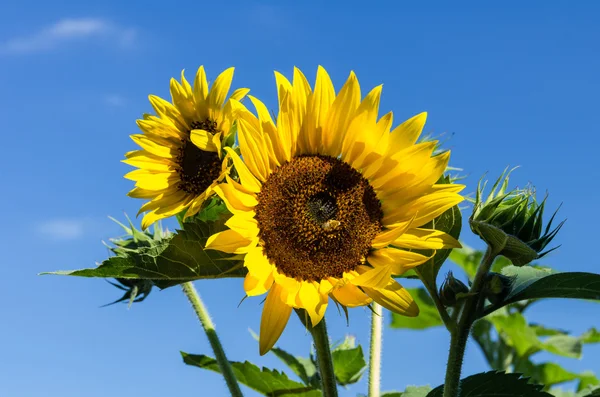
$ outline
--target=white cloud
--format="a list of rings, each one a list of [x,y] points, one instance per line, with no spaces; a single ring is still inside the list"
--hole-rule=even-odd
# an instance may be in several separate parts
[[[4,53],[19,54],[40,52],[52,50],[70,42],[95,39],[110,39],[111,43],[115,44],[121,47],[126,47],[130,46],[134,43],[136,36],[136,30],[132,28],[126,28],[118,26],[106,20],[98,18],[77,18],[73,19],[62,19],[50,26],[41,29],[26,36],[12,38],[0,44],[0,51]]]
[[[60,240],[64,241],[69,240],[74,240],[82,237],[85,231],[87,221],[83,219],[55,219],[43,221],[36,226],[36,230],[40,235],[53,240]]]
[[[119,95],[115,94],[110,94],[112,95],[107,95],[104,99],[106,104],[113,107],[120,107],[125,106],[126,102],[125,98]]]

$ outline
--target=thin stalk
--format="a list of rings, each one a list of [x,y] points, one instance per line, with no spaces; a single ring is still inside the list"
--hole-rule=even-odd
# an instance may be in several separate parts
[[[465,301],[457,326],[451,333],[451,339],[445,380],[443,397],[459,397],[460,393],[460,378],[465,349],[473,322],[476,320],[477,312],[482,298],[480,293],[483,288],[486,277],[494,261],[496,254],[492,248],[488,246],[484,256],[475,276],[469,292],[473,295]]]
[[[434,302],[442,320],[445,326],[449,332],[452,332],[456,325],[455,320],[450,317],[444,305],[442,304],[435,286],[430,286],[430,284],[423,279],[421,279],[429,294]]]
[[[326,397],[337,397],[338,395],[334,370],[328,335],[325,321],[325,317],[314,327],[308,327],[313,339],[317,355],[317,362],[321,380],[323,396]]]
[[[191,304],[207,336],[214,353],[221,373],[225,379],[228,388],[232,397],[244,397],[239,386],[230,363],[227,358],[224,350],[206,307],[200,297],[192,282],[186,282],[181,285],[184,293],[187,297]]]
[[[368,390],[368,397],[380,397],[381,360],[383,321],[382,307],[375,302],[372,307],[371,322],[371,335],[370,346],[369,367]]]

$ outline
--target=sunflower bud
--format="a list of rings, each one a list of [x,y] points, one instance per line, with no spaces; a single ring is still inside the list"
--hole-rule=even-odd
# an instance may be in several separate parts
[[[128,301],[129,308],[135,302],[141,302],[148,296],[152,289],[153,285],[152,281],[139,279],[131,279],[117,278],[116,280],[119,284],[114,283],[109,281],[110,284],[123,291],[125,291],[122,297],[104,306],[107,306],[121,302]]]
[[[483,293],[488,300],[493,304],[496,304],[504,300],[508,294],[511,290],[513,282],[513,278],[500,274],[491,272],[487,275],[484,287],[483,289]]]
[[[482,194],[486,184],[480,182],[477,191],[473,213],[470,218],[470,225],[473,232],[478,235],[500,255],[504,256],[511,260],[514,265],[521,266],[540,258],[556,248],[542,252],[556,235],[564,223],[564,221],[551,230],[552,223],[558,210],[554,213],[545,229],[542,220],[545,204],[545,198],[540,204],[536,200],[533,188],[517,189],[507,192],[510,172],[505,172],[498,178],[486,200],[482,201]]]
[[[469,293],[469,288],[462,282],[454,277],[451,271],[449,271],[439,291],[440,299],[443,305],[447,307],[451,307],[455,305],[459,299],[465,296]]]

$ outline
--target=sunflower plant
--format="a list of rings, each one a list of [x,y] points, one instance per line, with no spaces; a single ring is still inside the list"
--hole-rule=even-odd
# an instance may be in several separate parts
[[[141,133],[130,136],[138,148],[125,154],[125,163],[136,168],[124,176],[136,183],[128,196],[146,201],[140,207],[142,231],[124,225],[127,237],[113,242],[113,255],[95,268],[58,272],[53,274],[117,279],[125,295],[117,301],[141,301],[154,287],[165,288],[180,285],[200,320],[215,356],[183,354],[184,363],[222,373],[232,396],[242,396],[241,383],[265,395],[337,396],[337,387],[354,383],[367,371],[370,397],[382,396],[379,386],[383,309],[393,313],[393,324],[409,324],[418,329],[423,322],[440,321],[452,336],[445,383],[434,389],[423,387],[404,391],[409,396],[510,395],[545,396],[544,385],[532,384],[518,374],[488,372],[460,379],[464,349],[471,332],[483,347],[482,324],[492,323],[502,335],[510,335],[512,308],[543,298],[600,299],[600,275],[585,273],[550,273],[528,265],[548,252],[542,252],[561,228],[542,227],[544,202],[538,203],[530,190],[508,190],[508,174],[501,175],[487,199],[483,199],[484,184],[479,184],[469,227],[488,247],[478,263],[470,264],[470,282],[466,283],[449,274],[438,287],[438,275],[449,255],[459,249],[465,186],[449,173],[450,151],[441,149],[438,141],[421,136],[428,114],[422,113],[395,125],[392,111],[380,117],[381,85],[364,94],[354,72],[337,92],[325,68],[318,67],[314,85],[295,67],[291,80],[276,71],[275,78],[278,109],[273,113],[245,87],[230,92],[234,68],[225,69],[210,86],[204,68],[200,67],[192,85],[183,77],[170,83],[171,102],[153,95],[149,97],[154,112],[136,121]],[[286,374],[228,359],[207,310],[191,281],[227,277],[240,277],[240,292],[264,300],[258,340],[259,355],[271,352],[288,365],[301,381],[291,380]],[[351,338],[331,347],[325,319],[332,303],[347,313],[353,307],[370,307],[372,315],[369,363]],[[296,358],[275,345],[292,317],[296,317],[312,335],[315,349],[308,358]],[[150,226],[170,216],[179,220],[179,229],[172,233],[145,233]],[[495,363],[494,369],[519,371],[541,383],[545,378],[533,376],[534,366]],[[398,280],[409,277],[421,279],[422,289],[405,289]],[[502,337],[503,343],[518,353],[521,341]],[[513,264],[500,270],[493,266],[500,258]],[[485,349],[498,350],[503,346],[488,344]]]

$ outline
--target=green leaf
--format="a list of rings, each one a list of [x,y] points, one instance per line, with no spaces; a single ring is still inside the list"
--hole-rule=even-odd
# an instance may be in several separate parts
[[[455,249],[450,253],[449,258],[450,260],[463,269],[471,280],[475,274],[483,256],[483,252],[478,250],[474,250],[465,244],[461,242],[463,247],[459,249]]]
[[[579,375],[566,370],[556,363],[549,362],[538,364],[534,364],[525,360],[516,370],[524,372],[528,376],[529,376],[537,383],[543,384],[546,386],[550,386],[579,379]]]
[[[184,282],[198,279],[232,277],[243,277],[247,273],[242,263],[237,257],[214,250],[203,250],[209,236],[221,230],[221,222],[215,223],[208,223],[197,221],[192,223],[185,223],[185,230],[179,230],[172,236],[159,241],[155,245],[148,247],[143,247],[128,252],[123,256],[109,258],[96,268],[46,273],[51,274],[87,277],[120,278],[148,279],[153,281],[159,288],[164,288]]]
[[[270,351],[286,364],[306,385],[318,387],[318,379],[316,379],[315,375],[317,371],[316,367],[310,359],[302,357],[296,357],[280,348],[274,347]]]
[[[591,328],[580,337],[582,341],[582,343],[590,344],[595,343],[600,343],[600,332],[595,328]]]
[[[388,391],[381,393],[381,397],[402,397],[403,395],[403,393],[402,392],[394,391]]]
[[[435,305],[428,293],[424,288],[407,288],[408,291],[414,299],[420,310],[419,316],[415,317],[407,317],[392,313],[392,318],[390,326],[394,328],[424,329],[443,325],[442,321]]]
[[[487,307],[484,311],[484,315],[488,314],[500,307],[519,301],[524,300],[546,298],[568,298],[581,299],[600,300],[600,274],[578,272],[558,273],[551,274],[548,270],[530,267],[524,267],[508,266],[502,270],[503,274],[515,278],[511,291],[503,301],[495,305]]]
[[[520,397],[552,397],[549,393],[542,391],[543,386],[528,383],[528,378],[521,378],[521,374],[491,371],[470,376],[461,380],[461,397],[499,397],[503,396]],[[443,397],[443,385],[441,385],[431,391],[426,397]]]
[[[408,386],[405,391],[400,395],[403,397],[426,397],[428,394],[432,389],[430,386]]]
[[[473,327],[471,335],[482,350],[487,361],[491,368],[500,371],[508,369],[512,364],[514,356],[513,349],[504,342],[504,339],[500,338],[493,338],[491,331],[493,327],[492,323],[487,320],[489,319],[483,319],[476,322]]]
[[[289,379],[286,374],[278,371],[265,368],[261,369],[252,363],[247,361],[243,362],[231,362],[232,367],[237,381],[266,396],[281,397],[285,396],[304,397],[321,397],[321,391],[314,388]],[[219,366],[215,359],[204,355],[194,355],[181,352],[184,363],[190,365],[220,373]]]
[[[519,313],[513,313],[508,315],[497,315],[488,317],[487,320],[491,322],[508,345],[514,348],[518,356],[522,358],[527,357],[541,350],[544,350],[557,355],[574,358],[581,358],[582,344],[579,338],[566,335],[557,335],[551,336],[544,341],[540,340],[537,335],[536,330],[528,325],[524,316]]]
[[[539,351],[542,343],[537,336],[535,330],[528,326],[525,318],[520,313],[516,313],[509,315],[501,315],[491,316],[487,318],[496,328],[498,332],[508,345],[515,349],[516,353],[519,357],[525,357]]]
[[[343,386],[349,384],[356,383],[361,377],[366,367],[366,363],[361,345],[355,347],[355,339],[352,337],[346,337],[345,341],[332,350],[332,356],[334,371],[338,384]]]

